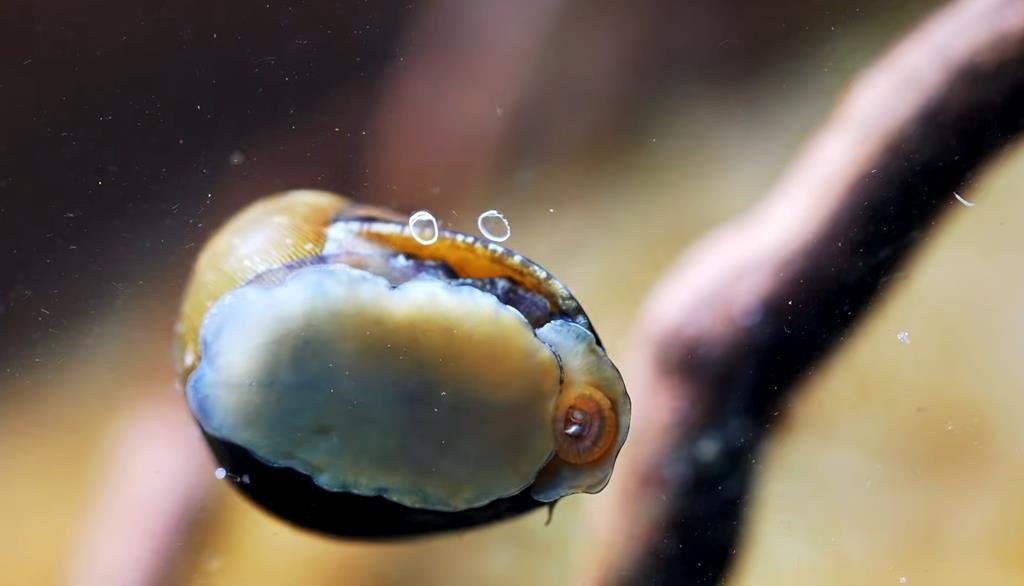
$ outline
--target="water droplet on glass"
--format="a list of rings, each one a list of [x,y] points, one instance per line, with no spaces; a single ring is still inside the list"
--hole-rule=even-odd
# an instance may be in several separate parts
[[[435,217],[430,213],[424,210],[415,212],[410,216],[408,224],[413,237],[421,244],[428,245],[435,243],[438,238],[438,226]]]
[[[897,333],[897,338],[901,344],[910,344],[911,342],[910,335],[908,331],[902,330]]]
[[[490,210],[481,214],[478,219],[478,227],[481,233],[487,238],[496,242],[502,242],[506,240],[510,237],[510,225],[504,216],[496,210]]]
[[[227,476],[227,472],[225,468],[221,467],[218,467],[215,471],[215,476],[218,480],[222,480]]]

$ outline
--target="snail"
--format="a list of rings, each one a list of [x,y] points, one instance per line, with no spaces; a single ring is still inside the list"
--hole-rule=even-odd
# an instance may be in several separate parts
[[[292,191],[255,201],[217,230],[200,252],[187,285],[176,331],[176,363],[187,402],[222,470],[246,496],[270,512],[298,526],[343,537],[392,538],[472,527],[516,515],[576,493],[597,493],[606,485],[629,427],[630,403],[620,374],[608,358],[584,311],[567,288],[541,267],[507,248],[458,232],[439,230],[432,245],[417,241],[403,216],[322,191]]]

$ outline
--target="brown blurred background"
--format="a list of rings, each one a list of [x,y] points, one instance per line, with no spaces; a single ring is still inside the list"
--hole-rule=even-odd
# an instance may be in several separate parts
[[[351,544],[302,533],[260,512],[219,481],[193,439],[164,434],[162,422],[183,415],[170,366],[171,329],[190,262],[210,231],[247,201],[276,190],[305,187],[333,190],[401,210],[429,209],[447,226],[474,232],[477,214],[497,207],[512,223],[509,244],[546,266],[572,288],[592,316],[613,358],[623,356],[633,313],[660,272],[689,242],[758,199],[857,71],[937,3],[779,0],[775,2],[568,0],[389,2],[15,2],[0,8],[0,464],[0,581],[13,584],[102,583],[89,565],[94,556],[131,559],[153,534],[171,535],[165,582],[195,584],[521,584],[576,584],[593,554],[588,522],[611,504],[599,495],[567,498],[546,528],[542,511],[489,529],[403,544]],[[753,502],[730,584],[1024,584],[1024,453],[1024,365],[1024,273],[1018,274],[1023,204],[1013,188],[1024,178],[1024,156],[1011,151],[963,196],[979,205],[956,210],[845,346],[807,382],[763,455]],[[158,495],[197,494],[171,526],[125,495],[151,490]],[[901,329],[911,334],[909,346],[895,339]],[[145,459],[153,447],[168,457]]]

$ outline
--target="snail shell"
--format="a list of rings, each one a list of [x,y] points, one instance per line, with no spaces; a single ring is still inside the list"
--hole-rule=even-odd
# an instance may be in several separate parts
[[[442,231],[430,246],[417,242],[401,216],[322,191],[296,191],[259,200],[235,215],[202,249],[188,284],[177,331],[178,368],[190,409],[222,466],[245,494],[277,515],[302,526],[344,536],[391,537],[466,527],[507,517],[575,493],[600,491],[606,484],[628,429],[630,405],[622,380],[573,295],[547,271],[513,251],[462,233]]]

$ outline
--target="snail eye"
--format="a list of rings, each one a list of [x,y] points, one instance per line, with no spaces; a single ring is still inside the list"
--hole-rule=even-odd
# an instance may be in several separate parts
[[[555,408],[554,425],[556,452],[561,459],[573,464],[585,464],[593,462],[604,456],[615,442],[617,434],[617,417],[611,402],[605,395],[592,387],[581,385],[564,391],[560,396]]]

